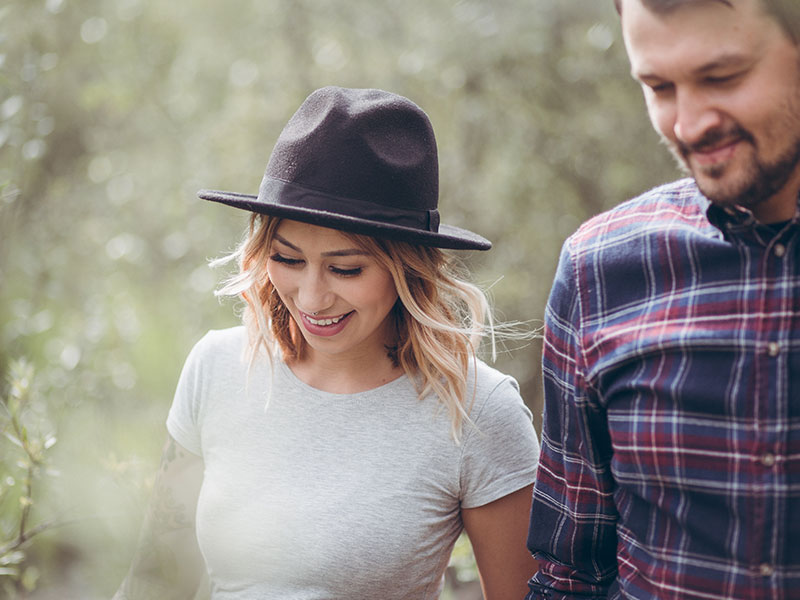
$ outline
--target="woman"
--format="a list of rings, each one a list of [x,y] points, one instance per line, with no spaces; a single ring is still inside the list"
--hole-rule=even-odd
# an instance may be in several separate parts
[[[167,421],[169,436],[142,538],[131,570],[115,598],[191,598],[205,568],[214,600],[281,598],[438,598],[454,541],[465,528],[472,542],[486,599],[522,597],[534,563],[524,545],[539,445],[515,381],[475,358],[488,306],[480,290],[458,278],[442,248],[487,250],[491,243],[470,231],[439,224],[437,151],[433,131],[425,113],[408,99],[387,92],[328,87],[311,94],[284,128],[272,153],[258,196],[202,190],[199,197],[253,212],[249,233],[235,254],[241,270],[221,291],[245,299],[244,327],[209,332],[188,356]]]

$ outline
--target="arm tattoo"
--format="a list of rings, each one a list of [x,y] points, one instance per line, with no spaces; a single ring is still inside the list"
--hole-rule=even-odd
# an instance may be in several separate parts
[[[181,555],[180,538],[192,536],[195,527],[193,514],[190,514],[190,507],[178,497],[167,475],[174,462],[186,456],[183,450],[170,438],[162,456],[150,504],[144,522],[140,538],[130,571],[113,600],[143,600],[183,598],[178,590],[178,580],[182,571],[181,564],[189,557]]]

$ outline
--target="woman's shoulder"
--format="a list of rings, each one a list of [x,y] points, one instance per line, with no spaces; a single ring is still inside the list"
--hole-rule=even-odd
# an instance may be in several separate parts
[[[468,481],[483,482],[475,492],[471,493],[462,506],[480,506],[521,488],[533,481],[539,453],[538,439],[533,424],[532,413],[522,399],[517,381],[511,376],[478,360],[474,371],[478,392],[474,397],[474,404],[470,412],[470,423],[466,424],[463,442],[464,450],[464,475]],[[482,479],[489,473],[489,481]]]
[[[222,329],[212,329],[207,331],[203,337],[199,340],[198,344],[206,344],[228,346],[240,346],[247,342],[247,335],[245,327],[241,325],[231,327]]]
[[[190,353],[189,360],[195,362],[204,363],[209,361],[218,362],[225,362],[230,359],[239,361],[242,357],[248,341],[246,330],[242,325],[229,328],[207,331],[195,344]]]
[[[530,412],[521,396],[519,384],[513,376],[495,368],[477,358],[470,367],[469,375],[468,400],[472,402],[470,413],[472,419],[479,424],[498,419],[516,419],[520,415],[525,419],[530,419]]]
[[[517,394],[519,393],[519,385],[514,377],[496,368],[491,366],[482,360],[477,358],[470,362],[469,373],[468,377],[476,392],[476,397],[484,397],[492,395],[499,388],[506,388]]]

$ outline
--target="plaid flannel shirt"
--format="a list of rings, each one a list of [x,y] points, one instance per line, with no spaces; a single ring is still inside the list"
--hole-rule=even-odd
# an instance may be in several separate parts
[[[528,545],[542,566],[530,582],[528,599],[585,598],[800,598],[800,216],[778,227],[758,224],[749,212],[714,207],[688,178],[656,189],[586,222],[565,244],[546,312],[546,337],[543,358],[545,401],[541,459],[535,486]]]

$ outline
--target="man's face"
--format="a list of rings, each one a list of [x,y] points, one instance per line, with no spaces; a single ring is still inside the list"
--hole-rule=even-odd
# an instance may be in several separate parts
[[[730,5],[716,0],[699,0],[688,3],[663,14],[649,11],[637,0],[622,0],[622,30],[634,77],[641,83],[651,121],[673,153],[692,175],[703,193],[716,204],[747,206],[762,223],[786,220],[793,216],[800,187],[800,52],[774,19],[764,13],[759,0],[732,0]]]

